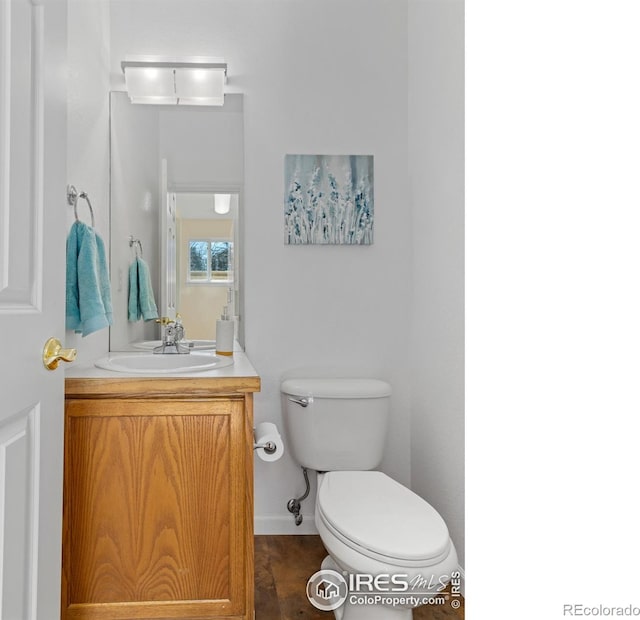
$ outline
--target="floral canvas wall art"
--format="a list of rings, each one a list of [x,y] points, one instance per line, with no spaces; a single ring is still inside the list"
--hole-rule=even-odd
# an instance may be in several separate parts
[[[367,245],[373,243],[373,221],[374,211],[373,188],[373,155],[285,155],[285,180],[284,235],[285,244],[356,244]]]

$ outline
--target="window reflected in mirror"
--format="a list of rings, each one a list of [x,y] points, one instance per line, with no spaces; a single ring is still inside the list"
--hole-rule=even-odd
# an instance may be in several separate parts
[[[233,284],[233,241],[220,239],[188,239],[189,255],[189,268],[187,276],[187,283],[218,284],[216,283]]]

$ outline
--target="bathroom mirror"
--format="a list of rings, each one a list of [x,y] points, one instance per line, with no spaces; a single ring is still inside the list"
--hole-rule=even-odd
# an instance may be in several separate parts
[[[242,94],[226,94],[224,106],[173,106],[132,104],[125,92],[110,92],[110,248],[113,324],[110,330],[110,351],[136,350],[161,338],[161,326],[153,320],[144,320],[145,313],[138,319],[129,307],[130,268],[139,256],[147,267],[158,315],[174,319],[179,313],[185,327],[186,339],[205,344],[215,339],[215,324],[226,306],[236,319],[236,340],[243,345],[242,202],[244,151]]]

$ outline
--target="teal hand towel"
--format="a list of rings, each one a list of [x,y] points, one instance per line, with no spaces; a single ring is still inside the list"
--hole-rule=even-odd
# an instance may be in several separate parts
[[[66,290],[66,328],[86,336],[112,324],[112,308],[109,276],[104,243],[92,228],[77,220],[72,226],[67,241]]]
[[[156,305],[148,266],[144,260],[137,256],[129,270],[129,289],[128,312],[128,321],[133,322],[143,319],[147,321],[158,318],[157,306]]]

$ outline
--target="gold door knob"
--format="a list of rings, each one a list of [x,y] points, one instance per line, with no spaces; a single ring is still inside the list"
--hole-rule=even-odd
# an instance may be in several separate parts
[[[71,362],[75,360],[77,353],[76,349],[70,348],[62,348],[61,342],[55,338],[49,338],[44,346],[42,358],[45,367],[49,370],[54,370],[57,368],[60,361]]]

